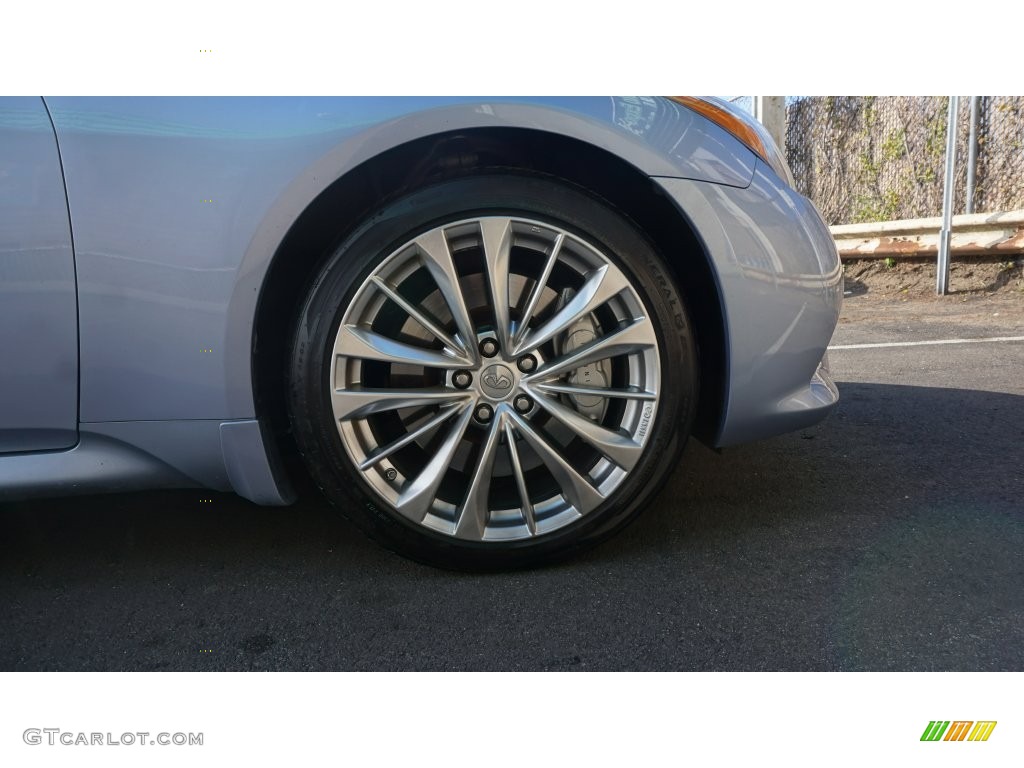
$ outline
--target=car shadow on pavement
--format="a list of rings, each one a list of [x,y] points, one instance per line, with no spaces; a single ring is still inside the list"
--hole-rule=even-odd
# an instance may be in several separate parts
[[[787,436],[715,453],[692,441],[677,472],[638,522],[602,547],[560,566],[517,573],[481,575],[448,573],[406,561],[371,544],[314,494],[291,508],[260,508],[229,494],[179,491],[0,504],[0,609],[6,617],[0,639],[0,669],[763,669],[1020,670],[1024,665],[1024,479],[1019,460],[1024,434],[1024,396],[979,391],[841,382],[841,405],[827,423]]]

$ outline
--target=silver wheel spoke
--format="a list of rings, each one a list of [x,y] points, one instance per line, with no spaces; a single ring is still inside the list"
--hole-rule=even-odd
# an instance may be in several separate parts
[[[395,452],[425,435],[440,424],[449,419],[459,410],[459,404],[454,404],[446,407],[425,423],[388,444],[373,451],[359,466],[360,470],[365,471],[371,468]]]
[[[637,387],[615,388],[581,386],[573,384],[567,384],[560,382],[543,382],[532,385],[534,389],[550,393],[563,394],[579,397],[588,397],[592,396],[612,398],[632,399],[646,401],[653,401],[657,399],[657,394]]]
[[[465,300],[449,246],[443,229],[439,228],[418,237],[415,242],[427,268],[441,292],[452,315],[459,333],[474,360],[478,360],[475,342],[476,338],[475,331]]]
[[[525,523],[531,535],[536,535],[536,526],[534,508],[531,502],[516,442],[515,432],[510,421],[506,421],[504,426],[510,461],[518,492],[520,498],[521,508]]]
[[[558,450],[550,444],[546,438],[536,431],[532,425],[518,414],[513,412],[509,414],[515,421],[520,433],[526,439],[554,477],[566,498],[582,516],[599,505],[605,499],[600,492],[564,458]]]
[[[417,307],[403,297],[383,280],[377,276],[372,276],[372,280],[379,290],[403,309],[406,313],[443,343],[454,353],[468,358],[472,357],[467,348],[444,331],[436,322]]]
[[[513,346],[518,346],[536,310],[553,268],[559,257],[566,235],[560,232],[553,244],[542,273],[535,283],[531,292],[515,335],[513,341]]]
[[[528,383],[554,377],[558,375],[584,366],[591,362],[624,354],[631,354],[641,352],[656,345],[656,339],[653,328],[647,318],[638,318],[628,325],[579,347],[567,354],[545,364],[533,374],[523,380]]]
[[[534,398],[540,406],[591,446],[626,470],[632,469],[640,457],[643,447],[623,432],[610,430],[549,397],[542,396]]]
[[[501,349],[507,353],[510,349],[509,275],[509,265],[512,235],[511,221],[507,219],[488,218],[481,220],[480,226],[482,242],[487,266],[490,295],[496,323],[496,333]]]
[[[455,423],[451,426],[440,446],[419,474],[404,487],[395,506],[402,515],[416,522],[422,522],[433,503],[438,488],[470,422],[473,410],[468,406],[463,409]]]
[[[566,330],[576,321],[595,310],[628,286],[620,276],[612,273],[607,264],[588,273],[584,284],[574,296],[547,321],[538,328],[527,334],[514,351],[517,356],[533,350]]]
[[[366,389],[356,386],[348,389],[336,389],[332,396],[332,404],[335,416],[339,420],[361,419],[375,413],[402,408],[436,404],[441,405],[451,404],[459,400],[466,400],[470,396],[466,393],[446,388],[397,389]]]
[[[432,350],[414,346],[392,339],[365,328],[346,324],[339,331],[334,350],[335,355],[392,363],[449,369],[474,367],[471,360],[443,351]]]
[[[504,418],[500,409],[495,415],[489,426],[487,436],[483,445],[464,500],[460,508],[454,533],[457,538],[477,540],[483,539],[489,516],[489,505],[488,500],[496,451],[502,431],[502,425]]]

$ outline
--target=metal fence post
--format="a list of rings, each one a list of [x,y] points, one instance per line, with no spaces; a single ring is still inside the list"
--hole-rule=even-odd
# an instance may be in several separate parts
[[[786,115],[785,96],[753,96],[753,115],[765,128],[784,155],[786,150]]]
[[[956,134],[959,97],[951,96],[949,101],[945,169],[942,223],[939,240],[937,271],[937,295],[944,295],[948,293],[950,268],[950,248],[954,179],[956,156]]]

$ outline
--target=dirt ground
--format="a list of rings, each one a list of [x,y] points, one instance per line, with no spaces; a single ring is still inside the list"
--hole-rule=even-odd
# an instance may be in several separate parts
[[[1011,255],[997,258],[988,257],[955,259],[952,263],[949,284],[951,292],[945,296],[935,295],[936,264],[934,259],[893,260],[877,259],[844,261],[845,293],[840,324],[870,322],[892,323],[929,322],[1021,331],[1024,327],[1024,255]]]

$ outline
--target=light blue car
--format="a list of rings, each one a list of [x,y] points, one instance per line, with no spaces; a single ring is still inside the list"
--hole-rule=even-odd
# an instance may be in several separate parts
[[[379,542],[404,555],[447,568],[490,569],[529,566],[580,551],[618,531],[648,503],[677,463],[691,433],[711,446],[727,446],[805,427],[825,417],[838,401],[825,354],[841,304],[841,268],[830,234],[813,205],[794,190],[784,158],[758,123],[715,98],[18,98],[0,98],[0,499],[190,486],[234,492],[260,505],[287,505],[295,498],[289,478],[306,471],[338,509]]]

